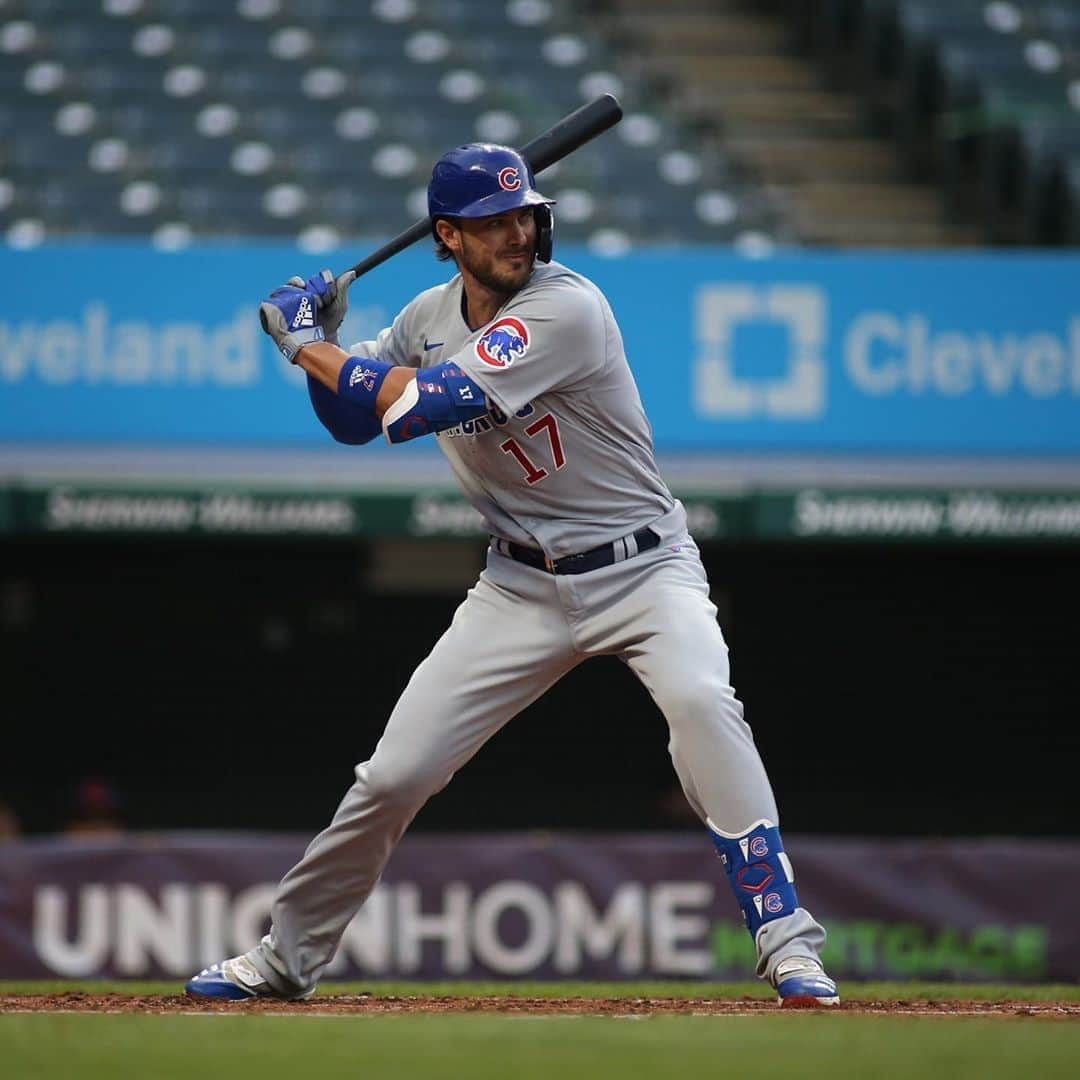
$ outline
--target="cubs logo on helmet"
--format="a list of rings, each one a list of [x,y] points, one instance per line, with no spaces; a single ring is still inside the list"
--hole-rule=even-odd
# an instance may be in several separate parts
[[[477,342],[475,347],[477,355],[485,364],[497,368],[506,368],[526,353],[530,340],[528,328],[522,321],[514,317],[505,317],[494,322]]]
[[[498,172],[498,182],[503,189],[509,191],[514,191],[519,189],[522,183],[518,169],[514,167],[505,167]]]

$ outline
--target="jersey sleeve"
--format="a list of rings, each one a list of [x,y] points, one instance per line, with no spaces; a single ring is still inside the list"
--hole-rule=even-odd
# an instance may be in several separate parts
[[[574,390],[603,368],[607,360],[607,327],[603,307],[597,294],[580,285],[556,283],[520,293],[453,359],[501,410],[510,416],[545,392]]]
[[[409,346],[412,317],[412,303],[403,309],[394,320],[391,326],[381,330],[375,340],[356,342],[349,346],[348,351],[351,356],[367,359],[377,359],[400,366],[419,367],[420,359]]]

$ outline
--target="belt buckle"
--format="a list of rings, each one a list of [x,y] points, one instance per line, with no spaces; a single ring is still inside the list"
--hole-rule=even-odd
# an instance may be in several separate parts
[[[547,571],[553,575],[555,575],[556,571],[554,562],[545,552],[543,556],[544,565]]]

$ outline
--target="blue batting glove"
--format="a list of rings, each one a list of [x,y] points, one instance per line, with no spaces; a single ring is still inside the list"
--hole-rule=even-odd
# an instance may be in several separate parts
[[[339,344],[338,333],[347,311],[348,301],[347,296],[349,287],[356,279],[355,272],[351,269],[333,279],[326,270],[308,279],[306,283],[299,277],[291,277],[286,284],[309,289],[317,293],[320,299],[319,324],[324,328],[325,340],[333,344]]]
[[[335,280],[331,272],[325,269],[305,282],[298,278],[290,278],[289,283],[274,290],[268,299],[260,305],[260,320],[264,330],[272,337],[285,358],[292,363],[302,347],[314,342],[326,340],[336,343],[338,328],[345,314],[347,289],[355,275],[350,271]]]

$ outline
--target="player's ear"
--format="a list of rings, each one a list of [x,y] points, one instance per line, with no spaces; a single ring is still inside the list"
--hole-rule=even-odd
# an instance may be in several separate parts
[[[435,228],[438,237],[447,248],[455,255],[459,253],[461,246],[461,234],[457,223],[445,218],[441,218],[436,221]]]

